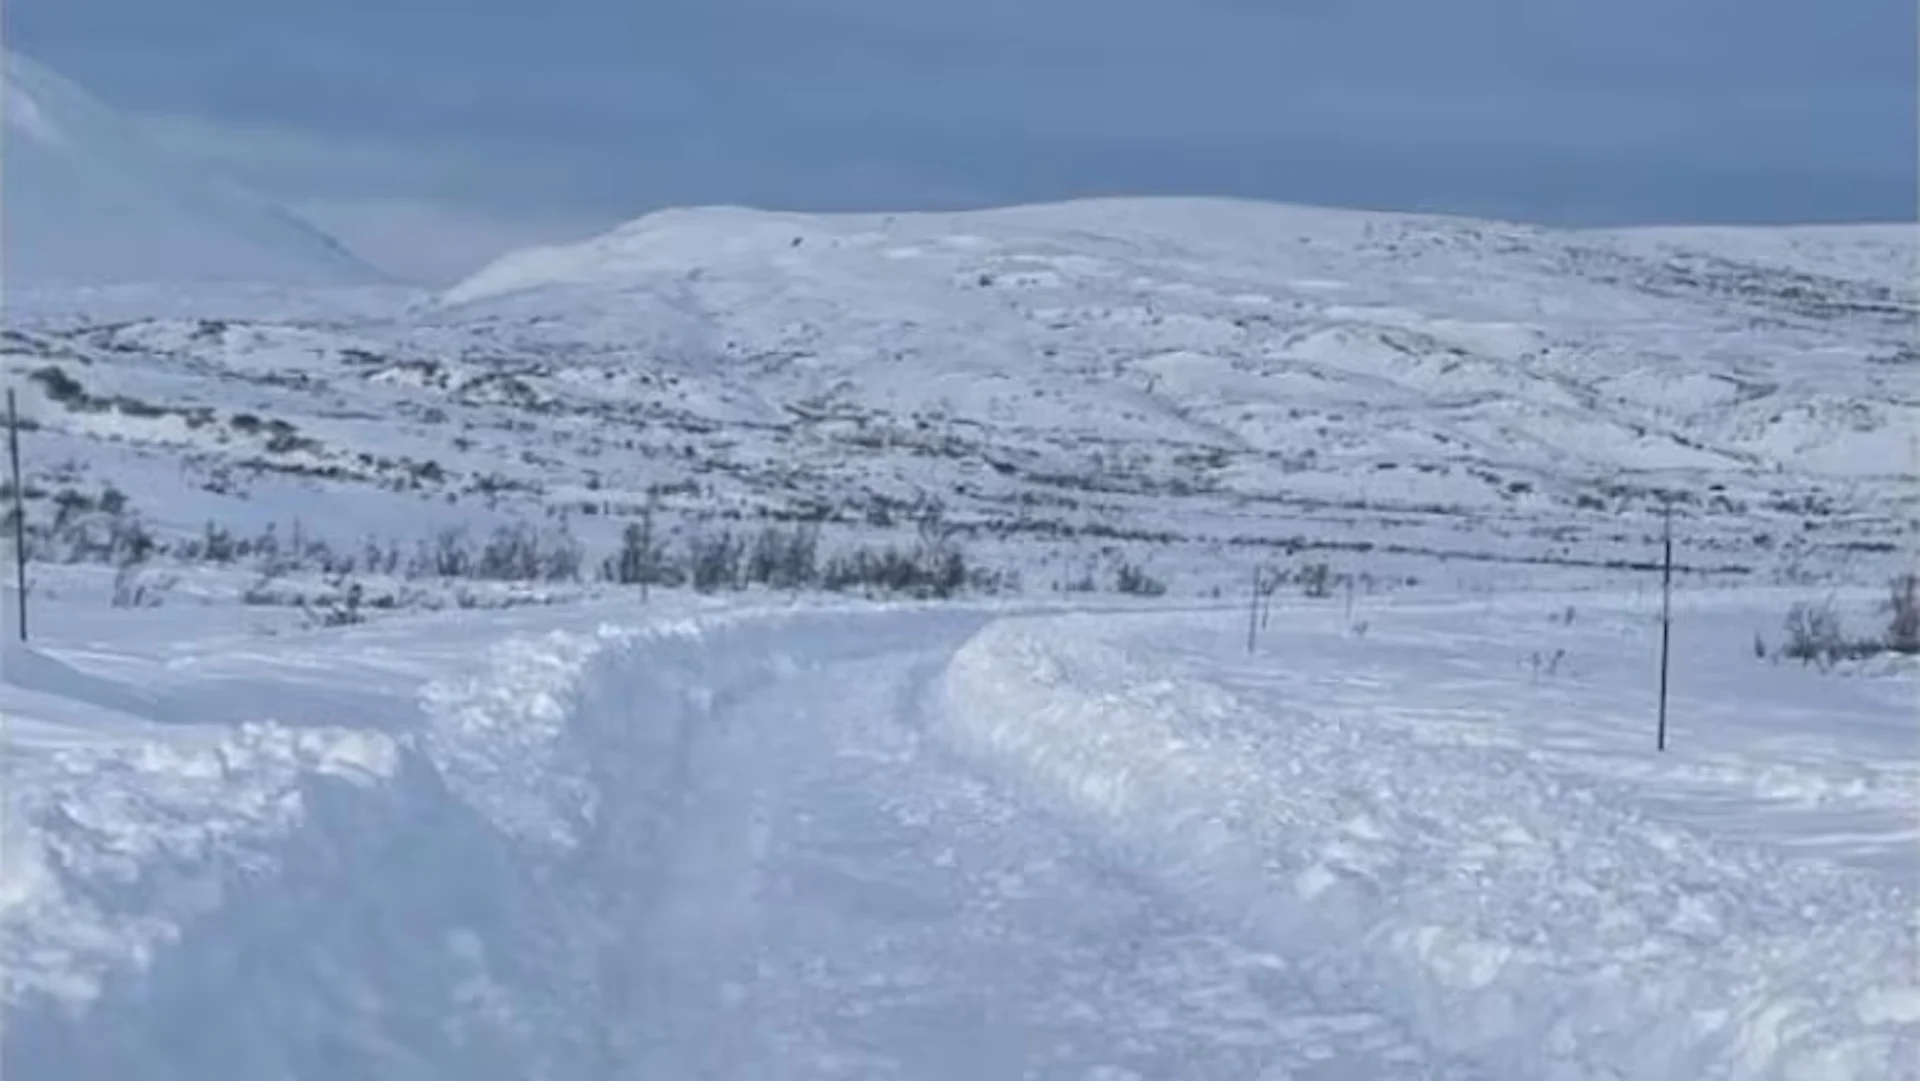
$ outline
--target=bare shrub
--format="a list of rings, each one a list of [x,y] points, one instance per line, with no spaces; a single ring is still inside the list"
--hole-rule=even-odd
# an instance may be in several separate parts
[[[418,546],[406,569],[408,576],[510,582],[577,582],[585,557],[583,546],[564,527],[543,532],[523,522],[498,527],[482,541],[475,541],[464,527],[446,527]],[[384,567],[398,563],[397,550],[376,550],[376,556]],[[350,566],[330,570],[353,570]]]
[[[482,580],[531,582],[535,581],[556,582],[577,580],[584,553],[577,541],[564,531],[542,534],[529,525],[519,523],[498,528],[488,538],[472,562],[471,576]]]
[[[1830,597],[1818,603],[1798,602],[1790,608],[1785,621],[1786,642],[1780,647],[1781,653],[1790,658],[1817,665],[1824,670],[1842,661],[1868,657],[1892,648],[1889,639],[1853,638],[1848,636]]]
[[[326,592],[317,598],[301,598],[299,605],[310,627],[338,627],[356,625],[366,622],[364,610],[365,592],[361,582],[349,580],[344,572],[329,575]]]
[[[160,606],[165,593],[178,583],[177,575],[150,575],[150,558],[156,546],[150,537],[142,531],[136,535],[140,540],[129,542],[116,569],[110,601],[114,608],[147,608]]]
[[[799,589],[815,586],[820,578],[818,555],[818,528],[809,524],[790,529],[771,527],[763,530],[756,538],[747,560],[746,577],[750,583],[767,585],[777,589]]]
[[[367,573],[390,576],[395,574],[401,563],[399,546],[393,541],[381,542],[375,539],[370,538],[364,542],[361,560],[362,565]]]
[[[408,568],[409,574],[416,577],[463,578],[472,576],[474,563],[472,546],[465,529],[461,527],[449,527],[436,533],[432,540],[421,544]]]
[[[648,529],[640,522],[629,522],[623,530],[620,549],[602,562],[599,573],[600,580],[623,585],[655,584],[670,580],[670,564],[665,553],[651,537]]]
[[[1323,560],[1302,566],[1297,575],[1304,595],[1310,598],[1321,599],[1332,596],[1333,576],[1330,566]]]
[[[1905,654],[1920,654],[1920,575],[1910,572],[1895,577],[1889,583],[1889,596],[1882,606],[1888,617],[1885,633],[1886,649]]]
[[[204,523],[201,536],[182,541],[174,547],[175,554],[184,561],[209,563],[221,565],[233,563],[245,553],[242,543],[225,526],[209,521]]]
[[[1819,602],[1796,602],[1788,611],[1784,624],[1786,639],[1781,648],[1785,656],[1807,663],[1827,664],[1837,657],[1845,641],[1839,618],[1833,607],[1832,598]]]
[[[742,563],[746,548],[745,542],[727,529],[713,534],[696,534],[688,539],[686,555],[688,577],[695,590],[704,593],[712,592],[725,588],[740,588],[743,584]]]
[[[1115,576],[1115,590],[1123,594],[1141,596],[1162,596],[1168,591],[1164,582],[1152,576],[1135,564],[1125,561],[1117,568]]]
[[[964,554],[955,547],[938,552],[919,551],[911,552],[893,548],[864,548],[829,558],[822,576],[823,587],[835,591],[863,588],[870,592],[901,594],[922,598],[950,598],[969,585],[970,575]]]
[[[248,606],[270,607],[300,604],[302,599],[299,593],[285,584],[281,579],[288,569],[277,561],[269,561],[261,568],[254,581],[242,592],[241,601]]]

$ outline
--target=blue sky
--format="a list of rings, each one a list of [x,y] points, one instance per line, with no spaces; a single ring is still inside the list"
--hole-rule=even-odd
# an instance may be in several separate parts
[[[1916,182],[1915,7],[1911,0],[701,0],[340,0],[306,5],[233,0],[10,0],[4,13],[10,42],[319,220],[378,258],[412,260],[404,270],[445,277],[507,245],[585,232],[662,205],[728,202],[815,209],[950,207],[1111,193],[1218,194],[1586,223],[1912,219]]]

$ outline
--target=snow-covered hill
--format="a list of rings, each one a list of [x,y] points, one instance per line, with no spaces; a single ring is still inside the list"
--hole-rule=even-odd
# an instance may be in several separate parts
[[[156,143],[81,88],[32,59],[10,51],[4,56],[4,132],[0,139],[0,239],[8,290],[137,283],[208,284],[356,285],[382,283],[386,277],[311,225]]]
[[[163,533],[293,526],[357,548],[368,539],[410,547],[448,525],[548,520],[602,554],[651,497],[673,541],[744,518],[817,521],[834,545],[874,534],[911,539],[915,509],[937,497],[980,554],[1048,592],[1143,561],[1180,593],[1238,582],[1246,560],[1332,560],[1345,573],[1458,580],[1512,566],[1635,566],[1655,556],[1662,492],[1676,499],[1684,563],[1766,578],[1834,573],[1870,582],[1898,563],[1914,534],[1916,396],[1911,231],[1834,229],[1815,247],[1806,231],[1663,236],[1561,232],[1485,222],[1209,201],[1095,201],[958,215],[812,217],[717,208],[656,214],[582,246],[519,253],[426,304],[378,304],[271,315],[272,296],[198,313],[19,314],[3,357],[40,429],[27,443],[33,470],[65,469],[44,492],[117,485]]]
[[[746,377],[764,397],[916,412],[1104,438],[1186,441],[1268,452],[1314,453],[1319,462],[1368,469],[1434,453],[1565,478],[1628,472],[1804,471],[1847,478],[1908,472],[1900,384],[1915,315],[1912,229],[1835,230],[1828,249],[1811,249],[1797,232],[1706,233],[1666,245],[1481,222],[1209,201],[1094,201],[967,215],[804,217],[721,210],[660,214],[583,245],[513,254],[448,292],[446,301],[467,318],[500,319],[519,336],[580,346],[613,343],[699,371]],[[1835,245],[1854,257],[1850,264],[1816,256]]]

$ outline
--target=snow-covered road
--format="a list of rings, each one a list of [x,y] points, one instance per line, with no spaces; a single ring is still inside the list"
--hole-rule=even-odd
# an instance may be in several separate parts
[[[618,925],[639,929],[621,952],[630,999],[621,1058],[631,1076],[741,1078],[1255,1077],[1280,1065],[1332,1060],[1371,1076],[1440,1076],[1419,1062],[1420,1051],[1381,1017],[1348,1009],[1331,1014],[1275,957],[1190,914],[1174,895],[994,784],[946,748],[930,690],[979,619],[949,617],[882,623],[825,656],[806,648],[774,659],[771,674],[725,685],[669,754],[672,778],[634,806],[620,846],[653,855],[618,882]]]
[[[1583,665],[1548,687],[1478,643],[1463,669],[1422,653],[1459,610],[1382,610],[1365,638],[1314,628],[1326,611],[1281,618],[1289,658],[1247,657],[1223,612],[1067,615],[902,607],[689,611],[636,624],[630,609],[519,613],[488,625],[436,616],[217,653],[207,641],[10,653],[0,699],[10,721],[0,956],[7,969],[4,1061],[10,1078],[1187,1078],[1896,1079],[1920,1076],[1913,865],[1885,824],[1912,821],[1914,760],[1894,697],[1867,690],[1840,727],[1787,740],[1793,696],[1739,714],[1757,749],[1737,760],[1730,728],[1689,731],[1701,749],[1652,764],[1611,741],[1607,671],[1636,645],[1603,616],[1560,631]],[[1782,775],[1801,783],[1797,822],[1847,823],[1852,848],[1722,828],[1739,805],[1777,805]],[[1712,788],[1714,814],[1683,813],[1670,794],[1685,783]],[[1537,611],[1480,620],[1534,645]],[[1864,732],[1882,740],[1871,771],[1858,765]],[[1544,694],[1565,714],[1526,727]],[[1301,671],[1352,673],[1317,690]]]

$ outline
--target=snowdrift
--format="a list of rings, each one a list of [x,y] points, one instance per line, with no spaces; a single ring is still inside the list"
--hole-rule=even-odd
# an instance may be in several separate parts
[[[957,653],[946,675],[946,715],[959,745],[1113,843],[1166,884],[1312,970],[1315,986],[1359,992],[1386,1007],[1426,1044],[1498,1077],[1583,1081],[1607,1078],[1911,1079],[1920,1060],[1920,988],[1913,985],[1916,926],[1910,900],[1864,876],[1798,865],[1649,819],[1633,810],[1645,793],[1558,782],[1521,754],[1414,741],[1403,733],[1242,701],[1218,685],[1177,678],[1130,640],[1129,620],[1073,618],[996,623]]]
[[[74,1081],[226,1077],[603,1078],[626,1076],[650,941],[642,932],[656,897],[658,856],[674,839],[691,746],[703,733],[720,694],[823,659],[894,649],[893,633],[875,634],[869,616],[718,616],[639,630],[562,631],[509,639],[475,673],[427,687],[422,727],[407,733],[256,724],[182,743],[181,735],[68,746],[48,760],[23,756],[11,765],[0,904],[0,959],[9,975],[0,1046],[7,1076]],[[20,669],[33,686],[99,691],[44,657]]]

